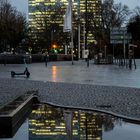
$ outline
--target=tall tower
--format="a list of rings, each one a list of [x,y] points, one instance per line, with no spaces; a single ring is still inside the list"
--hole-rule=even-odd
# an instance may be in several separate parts
[[[63,33],[63,17],[65,13],[68,2],[67,0],[29,0],[29,26],[32,30],[31,35],[35,38],[37,38],[37,34],[38,35],[42,33],[48,28],[52,28],[52,30],[50,29],[51,35],[50,33],[51,38],[54,37],[54,31],[56,32],[55,28],[56,28],[57,25],[60,31],[59,34],[62,33]],[[85,27],[86,29],[87,33],[87,44],[88,44],[92,43],[95,38],[94,39],[94,34],[93,29],[96,22],[98,24],[100,21],[101,23],[101,0],[87,0],[87,23],[86,28],[85,26],[85,11],[86,13],[85,5],[86,1],[84,0],[73,0],[73,30],[76,30],[73,32],[77,32],[78,28],[78,22],[80,23],[81,30],[80,35],[80,41],[81,39],[80,45],[81,43],[80,47],[84,47]],[[80,20],[78,21],[78,17]],[[62,43],[64,42],[62,41],[61,41]]]

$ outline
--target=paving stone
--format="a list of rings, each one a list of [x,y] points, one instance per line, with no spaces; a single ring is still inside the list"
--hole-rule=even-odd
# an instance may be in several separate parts
[[[88,69],[83,61],[75,62],[74,66],[71,65],[71,62],[57,62],[48,63],[48,67],[46,69],[45,65],[40,63],[36,64],[32,64],[28,65],[29,69],[31,73],[31,77],[28,79],[22,77],[18,77],[13,80],[10,76],[10,71],[14,69],[16,71],[22,71],[24,65],[8,65],[0,67],[0,107],[10,102],[19,96],[23,94],[28,91],[34,90],[38,90],[39,94],[39,99],[43,102],[47,102],[62,106],[77,107],[95,109],[112,112],[112,113],[140,120],[140,75],[139,77],[140,71],[139,67],[140,65],[140,60],[138,63],[136,70],[131,70],[114,65],[95,65],[91,62]],[[55,67],[55,75],[52,74]]]
[[[104,110],[112,112],[116,114],[134,118],[140,120],[140,89],[136,88],[119,87],[109,86],[89,85],[66,83],[65,83],[43,82],[39,81],[21,80],[11,79],[0,79],[0,104],[1,106],[13,100],[17,97],[23,94],[27,91],[32,90],[38,90],[39,94],[39,99],[43,102],[47,102],[62,106],[79,107],[84,108],[88,108]]]

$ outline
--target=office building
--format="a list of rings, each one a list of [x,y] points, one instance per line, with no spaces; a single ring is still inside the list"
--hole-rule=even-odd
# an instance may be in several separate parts
[[[65,37],[65,35],[63,32],[63,18],[66,11],[66,8],[68,4],[68,0],[29,0],[29,27],[32,29],[31,33],[32,37],[36,39],[46,31],[50,32],[50,34],[48,40],[50,39],[51,41],[55,40],[57,43],[57,41],[61,42],[60,45],[64,46],[64,44],[68,41],[64,41]],[[93,43],[93,42],[95,38],[94,31],[93,29],[96,23],[96,27],[101,21],[101,0],[87,0],[87,19],[86,17],[87,22],[85,22],[86,1],[84,0],[73,0],[73,23],[74,37],[77,43],[78,41],[78,25],[80,24],[80,44],[81,49],[86,49],[84,48],[85,40],[85,31],[87,31],[87,44]],[[48,36],[48,35],[49,34],[45,35]],[[84,24],[87,23],[86,25]]]
[[[73,140],[78,140],[76,139],[85,140],[85,139],[92,140],[102,140],[102,134],[103,130],[102,129],[102,124],[103,126],[101,119],[103,118],[97,113],[90,112],[76,111],[66,110],[58,108],[54,108],[50,106],[45,105],[41,105],[38,109],[32,111],[32,113],[29,118],[29,138],[32,139],[36,139],[40,140],[44,138],[45,139],[60,139],[62,140],[69,139],[71,136]]]

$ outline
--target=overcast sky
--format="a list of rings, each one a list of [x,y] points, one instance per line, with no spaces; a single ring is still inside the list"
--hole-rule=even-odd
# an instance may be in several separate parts
[[[10,1],[12,5],[16,7],[18,11],[20,11],[26,14],[28,13],[28,0],[8,0]],[[137,6],[140,6],[140,0],[114,0],[116,3],[121,2],[124,4],[129,5],[127,6],[131,9],[133,9]]]

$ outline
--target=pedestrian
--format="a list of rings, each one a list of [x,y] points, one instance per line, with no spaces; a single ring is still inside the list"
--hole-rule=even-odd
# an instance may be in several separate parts
[[[132,69],[132,63],[133,51],[131,50],[129,50],[129,69]]]
[[[46,52],[45,55],[45,64],[47,68],[49,57],[48,52]]]

